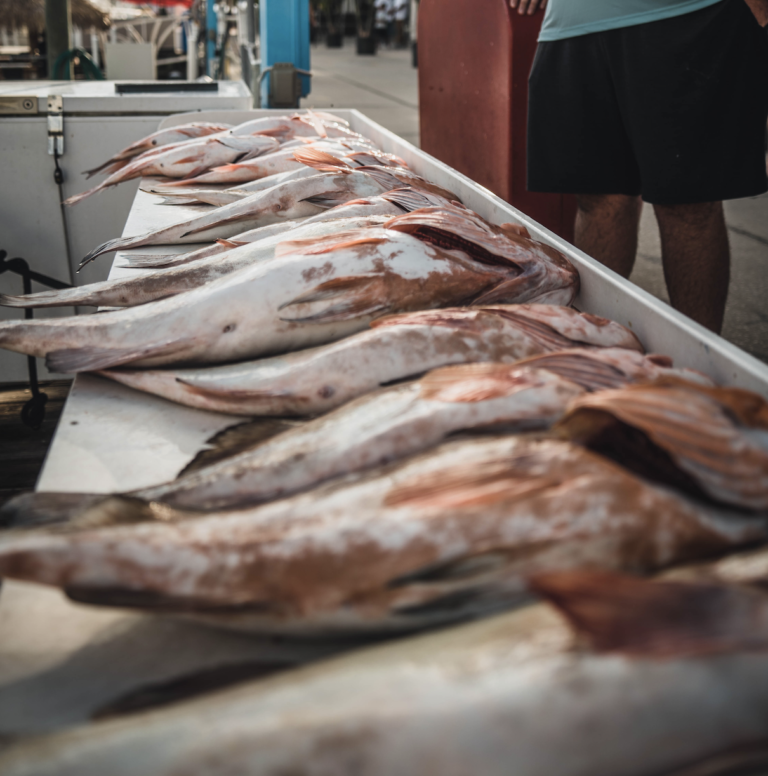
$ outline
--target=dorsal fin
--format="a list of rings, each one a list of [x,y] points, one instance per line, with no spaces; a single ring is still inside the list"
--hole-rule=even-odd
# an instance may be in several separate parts
[[[349,173],[351,170],[346,162],[331,154],[312,147],[296,149],[293,154],[296,161],[323,172],[344,172]]]

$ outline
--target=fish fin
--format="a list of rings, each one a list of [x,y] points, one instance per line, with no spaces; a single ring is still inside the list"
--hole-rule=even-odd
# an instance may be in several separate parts
[[[193,341],[189,338],[183,338],[149,345],[127,348],[103,348],[91,347],[73,348],[50,351],[46,356],[46,367],[52,372],[72,373],[110,368],[146,358],[173,354],[183,350]]]
[[[298,422],[285,419],[268,417],[260,418],[230,426],[222,430],[206,441],[206,445],[211,446],[200,450],[181,472],[177,476],[186,475],[239,454],[256,448],[265,442],[282,433],[296,427]],[[205,393],[205,388],[201,392]]]
[[[282,305],[279,310],[288,310],[292,307],[306,305],[316,305],[316,309],[306,314],[289,315],[284,313],[280,315],[280,320],[302,323],[308,322],[319,323],[348,320],[368,315],[388,309],[389,305],[383,279],[380,274],[362,275],[335,278],[320,284],[308,292]]]
[[[357,172],[366,172],[374,181],[380,185],[385,192],[389,192],[403,187],[403,182],[395,176],[379,166],[373,166],[365,165],[357,168]]]
[[[185,180],[189,180],[208,172],[210,168],[206,165],[203,164],[196,167],[186,174]],[[194,159],[190,159],[189,161],[194,161]]]
[[[326,209],[329,209],[348,202],[348,196],[347,192],[338,190],[329,190],[331,191],[321,193],[304,198],[298,201],[313,204]]]
[[[125,160],[109,160],[98,167],[83,172],[82,174],[86,175],[88,180],[89,179],[99,173],[106,175],[110,175],[125,167],[130,162],[130,158]]]
[[[319,115],[314,113],[310,110],[309,110],[300,118],[306,123],[310,125],[320,137],[325,138],[327,137],[327,131],[324,123],[322,119]]]
[[[343,172],[348,173],[352,171],[347,163],[332,154],[311,147],[294,150],[294,160],[320,171],[329,172]]]
[[[433,203],[422,193],[410,187],[405,187],[392,190],[382,195],[383,198],[399,207],[406,212],[411,212],[426,207],[430,207]]]
[[[89,263],[102,254],[121,249],[131,247],[131,243],[140,241],[143,238],[148,236],[148,234],[139,236],[115,238],[104,243],[98,246],[86,255],[82,260],[78,268],[78,272]]]
[[[764,593],[720,584],[681,582],[656,582],[610,572],[585,569],[539,575],[529,580],[530,587],[557,607],[578,633],[584,635],[595,650],[602,652],[619,652],[636,656],[666,658],[765,648],[768,644],[768,634],[764,625],[768,601]]]
[[[594,352],[586,351],[558,351],[525,358],[517,362],[516,366],[545,369],[579,385],[588,391],[617,388],[623,387],[633,381],[626,374],[616,367],[600,359],[599,351]]]
[[[485,401],[509,396],[521,390],[540,384],[541,380],[535,369],[519,369],[515,366],[495,363],[470,363],[441,368],[431,371],[419,381],[419,393],[422,399],[453,403],[468,403]]]
[[[298,252],[307,255],[320,255],[337,250],[352,248],[367,245],[376,245],[386,243],[386,239],[381,237],[365,236],[347,239],[347,235],[358,235],[361,230],[351,230],[322,238],[309,238],[298,240],[285,240],[276,245],[275,256],[278,257]]]
[[[495,284],[488,290],[481,294],[471,302],[472,306],[477,306],[497,304],[536,303],[539,295],[531,299],[530,293],[526,294],[526,285],[531,282],[531,278],[524,273],[512,279]],[[570,288],[572,301],[578,290],[577,285]],[[510,266],[514,265],[514,261],[504,262]]]

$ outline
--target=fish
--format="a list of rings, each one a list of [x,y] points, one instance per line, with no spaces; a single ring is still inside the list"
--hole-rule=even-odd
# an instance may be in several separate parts
[[[613,457],[624,465],[653,479],[679,487],[694,495],[750,510],[768,510],[768,403],[758,394],[739,388],[707,387],[668,377],[649,385],[630,386],[580,398],[574,401],[558,427],[564,436]]]
[[[334,171],[295,181],[291,181],[251,195],[242,200],[174,225],[136,236],[119,238],[106,242],[92,251],[81,261],[80,269],[100,255],[111,251],[160,244],[203,241],[208,239],[227,238],[246,229],[281,221],[315,215],[321,211],[354,199],[383,193],[407,184],[421,182],[418,188],[449,200],[457,198],[452,193],[428,183],[404,170],[364,167],[353,170],[347,167],[337,167]]]
[[[593,369],[580,371],[577,384],[557,371],[525,366],[490,363],[473,363],[450,366],[431,371],[421,379],[384,388],[362,396],[322,416],[276,436],[219,463],[182,475],[173,481],[138,493],[144,500],[164,502],[179,508],[209,510],[277,499],[347,473],[373,467],[435,446],[452,434],[472,432],[515,432],[545,429],[562,416],[568,403],[586,391],[600,390],[604,384],[603,365],[608,365],[626,384],[634,380],[646,380],[659,373],[656,363],[632,351],[594,351],[588,354]]]
[[[223,363],[296,350],[336,340],[366,328],[374,318],[390,313],[468,304],[535,302],[540,297],[551,303],[570,303],[578,288],[578,272],[564,257],[536,259],[549,264],[546,270],[536,270],[533,283],[515,249],[515,262],[505,257],[501,239],[491,246],[497,253],[463,239],[462,248],[447,250],[417,237],[391,229],[369,228],[345,241],[344,234],[303,245],[288,241],[281,243],[279,258],[255,264],[173,297],[122,310],[44,320],[0,321],[0,347],[45,358],[49,370],[67,372],[92,371],[127,364],[146,366]],[[439,239],[448,245],[451,236],[446,230]],[[248,244],[234,251],[252,251]],[[454,227],[461,231],[461,222],[455,218]]]
[[[64,200],[64,205],[73,205],[105,189],[142,176],[152,176],[183,177],[201,173],[210,168],[226,162],[231,162],[245,154],[262,153],[276,149],[279,144],[274,138],[262,136],[250,136],[238,137],[230,135],[204,138],[172,147],[166,150],[161,149],[147,157],[138,157],[110,175],[103,181],[94,187]]]
[[[532,596],[528,580],[542,573],[587,567],[647,574],[671,565],[713,556],[766,538],[767,519],[696,502],[663,486],[652,485],[584,448],[559,440],[504,436],[454,441],[407,460],[326,483],[310,491],[264,505],[202,514],[131,496],[105,496],[65,524],[29,529],[9,529],[0,534],[0,576],[59,587],[75,600],[96,605],[120,606],[193,616],[211,624],[284,634],[399,633],[458,622],[529,602]]]
[[[407,188],[402,188],[380,195],[350,201],[306,218],[289,221],[280,222],[245,232],[227,239],[218,241],[215,246],[208,246],[186,254],[155,255],[135,254],[124,256],[125,266],[140,268],[154,268],[176,266],[194,261],[235,247],[241,242],[252,242],[274,234],[282,234],[301,224],[308,226],[333,220],[338,221],[349,218],[367,218],[377,216],[394,216],[424,207],[450,203],[445,199]]]
[[[155,132],[131,144],[111,157],[107,161],[92,169],[82,172],[89,178],[109,167],[108,173],[114,172],[135,157],[149,150],[171,144],[222,132],[232,128],[229,124],[206,122],[191,122]]]
[[[766,738],[764,721],[768,712],[768,667],[765,596],[725,586],[663,583],[585,569],[568,573],[541,575],[533,580],[545,601],[486,619],[359,650],[162,709],[85,725],[10,745],[0,757],[0,770],[7,776],[130,776],[225,775],[278,776],[282,774],[380,776],[466,776],[508,776],[512,765],[515,776],[644,776],[655,773],[676,776],[757,776],[762,770],[730,770],[727,763],[755,764]],[[724,770],[696,770],[692,765],[706,760],[719,761]],[[622,634],[621,642],[602,647],[605,632]]]
[[[468,362],[495,362],[512,363],[529,356],[570,348],[620,348],[642,353],[642,345],[633,333],[618,323],[567,307],[535,304],[517,304],[422,311],[383,317],[372,322],[370,329],[327,345],[250,362],[200,369],[126,369],[102,370],[100,374],[128,386],[195,408],[241,415],[302,416],[320,414],[385,385],[414,378],[433,368]],[[568,378],[579,382],[578,372]]]
[[[488,363],[450,366],[429,373],[419,380],[385,388],[362,396],[322,416],[283,433],[237,455],[182,476],[170,482],[136,493],[141,499],[166,503],[178,508],[207,511],[274,500],[307,489],[332,478],[381,465],[433,447],[455,433],[477,431],[519,431],[545,429],[561,416],[568,402],[583,392],[581,387],[548,371]]]
[[[163,192],[172,191],[174,187],[198,186],[202,184],[233,184],[244,183],[283,173],[299,170],[306,166],[296,155],[294,146],[274,150],[257,158],[222,165],[196,176],[188,176],[181,180],[165,184],[162,188]],[[382,152],[368,144],[345,141],[327,141],[319,140],[302,150],[310,149],[331,154],[350,167],[377,165],[400,167],[406,166],[398,157]]]
[[[144,254],[132,253],[121,256],[121,262],[118,266],[122,268],[141,269],[155,269],[176,267],[219,254],[248,243],[255,243],[267,238],[284,234],[309,219],[296,219],[278,222],[240,233],[228,239],[221,239],[189,252],[178,254],[161,253],[157,254]]]
[[[0,305],[9,307],[37,308],[84,305],[118,307],[132,307],[165,298],[195,288],[247,266],[273,258],[280,243],[286,239],[314,239],[371,226],[380,226],[388,219],[384,216],[370,216],[363,218],[349,218],[295,226],[286,238],[286,231],[270,237],[262,237],[251,244],[247,238],[257,231],[246,233],[246,240],[233,243],[217,244],[223,253],[208,249],[208,256],[193,263],[184,263],[137,277],[103,281],[75,287],[16,296],[0,294]],[[246,250],[231,250],[246,245]],[[195,253],[203,253],[205,248]]]

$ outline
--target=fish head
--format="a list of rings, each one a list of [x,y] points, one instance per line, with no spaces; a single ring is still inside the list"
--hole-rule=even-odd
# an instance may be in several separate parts
[[[447,251],[460,251],[497,276],[497,282],[491,290],[474,300],[474,304],[487,304],[495,302],[522,302],[539,300],[554,304],[568,304],[578,291],[579,276],[576,268],[554,248],[496,226],[459,204],[454,203],[447,206],[422,208],[395,218],[385,224],[385,228],[405,232]]]

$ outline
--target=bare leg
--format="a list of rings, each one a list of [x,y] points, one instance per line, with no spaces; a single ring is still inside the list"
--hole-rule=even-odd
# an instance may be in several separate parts
[[[575,228],[575,243],[578,248],[623,276],[628,278],[634,264],[637,247],[639,222],[642,206],[640,197],[612,194],[605,195],[578,195]]]
[[[671,303],[675,308],[716,333],[721,332],[730,276],[730,255],[722,202],[681,205],[654,205],[661,237],[663,268]]]

